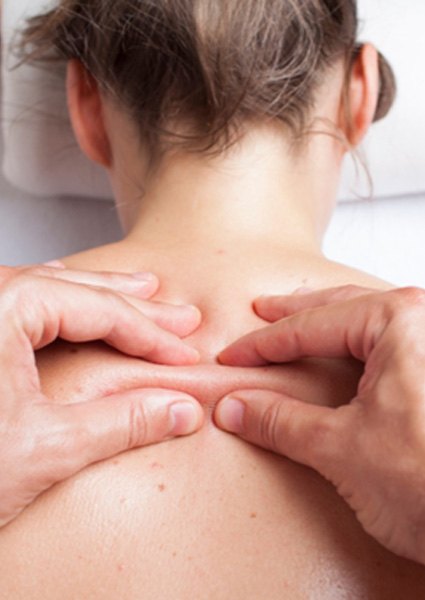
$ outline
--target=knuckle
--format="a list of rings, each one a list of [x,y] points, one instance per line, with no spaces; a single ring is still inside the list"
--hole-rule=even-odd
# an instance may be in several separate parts
[[[423,361],[425,350],[424,341],[424,335],[419,326],[416,318],[411,313],[400,316],[396,323],[397,327],[393,334],[393,356],[402,364],[409,365],[414,368],[418,367],[417,360],[420,359],[420,365],[423,369]]]
[[[418,335],[420,328],[418,318],[423,321],[425,320],[425,290],[415,287],[408,287],[395,290],[390,293],[389,315],[393,323],[392,330],[392,335],[399,340],[413,343],[423,345],[423,340]]]
[[[314,419],[314,424],[304,420],[300,413],[300,406],[298,401],[293,402],[289,401],[282,402],[278,401],[268,406],[263,415],[260,434],[263,446],[283,454],[294,460],[308,465],[320,471],[334,460],[335,448],[340,446],[340,441],[336,447],[337,424],[333,416],[324,416]]]
[[[50,328],[53,332],[53,336],[52,341],[56,335],[56,326],[55,321],[52,317],[55,308],[50,305],[48,291],[41,283],[40,279],[31,275],[25,275],[23,274],[16,277],[8,283],[0,295],[0,311],[3,319],[7,319],[8,323],[15,327],[15,332],[19,331],[25,335],[29,340],[33,347],[39,347],[38,344],[44,339],[51,339]]]
[[[335,424],[333,419],[328,417],[324,417],[318,419],[307,441],[309,453],[310,456],[314,457],[315,464],[313,466],[317,466],[324,464],[328,464],[330,459],[329,452],[329,448],[332,448],[331,456],[334,456],[335,448],[333,442],[335,434]]]
[[[129,411],[128,430],[128,436],[127,445],[128,449],[139,447],[147,444],[149,437],[149,427],[148,420],[145,408],[141,402],[133,401],[130,405]]]
[[[35,427],[33,432],[28,437],[26,451],[27,461],[31,468],[34,480],[45,489],[60,479],[69,477],[76,471],[82,449],[88,446],[89,439],[89,432],[83,427],[75,428],[72,423],[65,422],[57,415],[44,411],[42,425]]]
[[[31,288],[35,284],[37,280],[36,276],[27,270],[22,270],[24,271],[17,272],[14,276],[10,278],[6,285],[9,288],[16,291],[17,294],[23,293]]]
[[[260,436],[263,443],[269,448],[278,449],[281,444],[282,438],[281,433],[282,421],[283,417],[282,410],[282,404],[279,402],[273,402],[264,412],[261,424]],[[286,416],[286,423],[288,423],[288,417]]]
[[[425,306],[425,290],[420,288],[411,286],[412,287],[407,287],[398,289],[391,292],[392,295],[395,300],[395,305],[396,309],[401,310],[406,310],[406,309],[418,306]]]
[[[44,428],[40,427],[27,434],[26,445],[26,452],[28,456],[33,464],[40,464],[45,462],[54,456],[60,458],[63,452],[67,452],[67,448],[65,447],[63,435],[56,432],[51,422],[46,422]]]
[[[43,485],[43,479],[47,486],[48,481],[46,481],[50,472],[49,464],[53,456],[57,456],[55,450],[45,436],[26,430],[25,439],[21,439],[20,444],[20,467],[25,474],[26,481],[26,485],[30,487],[37,484]]]
[[[36,278],[24,273],[17,273],[2,285],[1,301],[2,301],[3,308],[9,308],[16,310],[25,309],[29,304],[33,304],[34,300],[34,286],[36,282]]]
[[[0,265],[0,287],[2,286],[19,272],[17,268]]]

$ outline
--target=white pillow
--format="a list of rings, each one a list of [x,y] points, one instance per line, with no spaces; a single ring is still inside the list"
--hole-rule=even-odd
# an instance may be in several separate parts
[[[98,198],[112,198],[112,193],[104,170],[91,163],[82,153],[77,146],[68,117],[65,90],[65,73],[58,73],[56,68],[23,66],[13,70],[18,61],[15,55],[8,51],[17,31],[27,17],[43,12],[58,2],[42,0],[3,0],[2,23],[2,39],[3,45],[2,68],[3,89],[2,94],[2,121],[4,148],[3,157],[3,173],[10,183],[27,192],[40,196],[73,195]]]
[[[3,62],[2,66],[3,84],[3,121],[4,151],[3,170],[8,180],[16,186],[35,195],[78,195],[90,197],[111,198],[112,194],[106,176],[103,171],[86,160],[76,146],[67,115],[64,85],[64,76],[40,67],[23,66],[16,70],[11,70],[17,59],[7,51],[14,33],[26,17],[38,13],[56,2],[43,0],[3,0]],[[425,37],[422,32],[425,21],[425,0],[359,0],[359,13],[365,22],[360,37],[363,41],[372,41],[387,57],[395,68],[399,89],[396,105],[388,118],[374,126],[365,144],[366,156],[374,184],[374,196],[406,195],[425,191],[425,120],[422,115],[425,104],[425,81],[422,64],[425,57]],[[360,196],[368,196],[370,192],[366,181],[359,181],[349,158],[344,173],[340,199],[354,199]]]

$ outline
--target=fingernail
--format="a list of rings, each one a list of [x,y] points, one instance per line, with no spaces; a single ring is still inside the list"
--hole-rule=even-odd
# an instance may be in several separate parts
[[[194,305],[187,305],[186,308],[187,312],[192,314],[192,316],[196,319],[196,323],[198,323],[198,327],[202,321],[203,317],[200,309]]]
[[[201,316],[201,312],[199,308],[197,306],[193,305],[186,305],[187,309],[191,310],[194,313],[196,313],[196,315]]]
[[[243,402],[234,398],[229,397],[221,401],[217,408],[216,418],[220,426],[227,431],[233,433],[240,433],[243,428],[243,422],[245,410],[245,406]]]
[[[305,287],[301,287],[294,290],[293,295],[304,295],[313,293],[315,291],[313,288]]]
[[[193,403],[189,402],[179,402],[174,404],[170,408],[170,435],[179,436],[187,435],[196,431],[199,423],[199,415],[197,410]]]
[[[132,277],[138,281],[141,281],[152,282],[157,280],[157,278],[153,273],[147,272],[138,272],[132,274]]]
[[[44,266],[52,268],[64,269],[66,268],[65,264],[58,260],[53,260],[55,261],[50,261],[42,264],[44,265]]]

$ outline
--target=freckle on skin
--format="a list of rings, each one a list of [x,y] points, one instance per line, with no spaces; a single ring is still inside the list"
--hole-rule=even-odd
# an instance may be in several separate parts
[[[119,572],[123,572],[125,569],[124,565],[123,564],[119,564],[117,565],[117,569]]]
[[[250,518],[253,519],[257,518],[257,514],[256,512],[252,512],[250,515]]]
[[[165,466],[161,464],[162,463],[154,462],[150,464],[150,467],[153,469],[163,469],[164,467]]]
[[[158,486],[158,490],[161,492],[163,492],[166,488],[167,487],[163,484],[159,484]]]

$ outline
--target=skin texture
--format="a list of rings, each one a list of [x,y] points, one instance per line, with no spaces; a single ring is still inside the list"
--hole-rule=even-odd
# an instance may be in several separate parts
[[[130,122],[79,75],[80,66],[70,65],[69,87],[70,109],[78,139],[87,153],[108,168],[117,196],[117,204],[129,231],[123,242],[66,259],[68,267],[127,272],[152,269],[162,282],[157,301],[197,305],[202,313],[202,325],[184,340],[201,355],[198,367],[167,367],[124,356],[101,344],[56,344],[37,355],[43,389],[55,402],[88,400],[101,394],[153,385],[169,387],[194,395],[204,407],[205,426],[194,436],[122,454],[119,458],[95,465],[46,493],[14,522],[0,532],[0,574],[3,598],[47,599],[68,598],[108,599],[161,598],[267,599],[400,598],[425,596],[425,574],[421,567],[390,554],[364,533],[354,516],[329,483],[313,471],[248,444],[217,429],[211,415],[220,398],[244,386],[283,393],[324,406],[337,406],[353,397],[362,369],[351,361],[308,361],[277,368],[242,369],[218,365],[217,354],[234,340],[267,323],[254,312],[252,301],[261,294],[291,293],[301,286],[320,288],[355,282],[360,285],[389,287],[367,276],[328,261],[320,252],[321,237],[333,206],[344,147],[332,136],[313,136],[302,157],[295,159],[281,130],[272,124],[256,123],[236,149],[215,160],[174,153],[152,172]],[[370,48],[360,56],[350,87],[357,143],[364,136],[373,115],[377,86],[376,57]],[[316,99],[319,115],[341,126],[342,72],[334,70]]]

